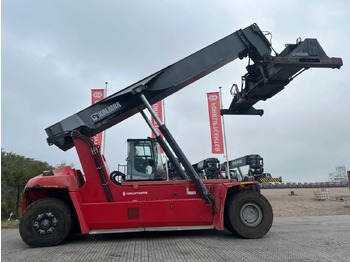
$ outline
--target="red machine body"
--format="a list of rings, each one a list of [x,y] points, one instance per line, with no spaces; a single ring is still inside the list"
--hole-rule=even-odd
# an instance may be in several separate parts
[[[240,190],[248,190],[253,188],[257,181],[245,182],[240,182],[230,179],[224,179],[202,180],[205,186],[214,198],[217,210],[214,214],[212,205],[204,201],[193,182],[189,180],[145,181],[129,181],[123,182],[119,185],[115,184],[106,176],[114,202],[109,202],[107,198],[99,177],[95,163],[92,157],[90,148],[81,139],[75,139],[74,143],[84,170],[85,179],[80,171],[67,166],[52,171],[52,175],[43,174],[33,178],[27,183],[23,203],[23,211],[32,203],[39,199],[47,197],[57,197],[69,199],[74,207],[82,234],[144,231],[151,230],[206,229],[213,228],[224,230],[224,212],[226,196]],[[99,155],[107,175],[110,173],[103,156]]]

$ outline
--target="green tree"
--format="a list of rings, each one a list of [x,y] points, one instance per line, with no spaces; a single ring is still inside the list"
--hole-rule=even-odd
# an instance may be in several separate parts
[[[50,170],[55,169],[46,162],[39,161],[32,158],[27,158],[23,156],[10,152],[11,153],[5,152],[2,148],[1,153],[1,177],[2,187],[7,186],[18,187],[16,186],[24,187],[29,179],[40,174],[45,170]]]
[[[51,170],[54,168],[47,163],[29,158],[10,152],[6,152],[1,148],[1,195],[2,199],[1,204],[1,215],[3,220],[9,217],[12,212],[14,218],[19,218],[20,214],[22,199],[22,195],[23,189],[29,179],[41,174],[45,170]]]
[[[1,198],[1,213],[2,219],[7,219],[13,212],[13,218],[19,218],[20,214],[22,199],[22,193],[25,186],[29,179],[41,174],[46,170],[52,170],[56,168],[62,167],[68,165],[64,162],[54,167],[50,165],[46,162],[39,161],[32,158],[28,158],[17,154],[12,152],[5,152],[2,148],[1,150]],[[74,165],[69,164],[73,169]]]
[[[68,165],[65,161],[63,161],[59,164],[54,166],[56,169],[61,167],[70,166],[73,170],[74,168],[74,164],[72,163]]]

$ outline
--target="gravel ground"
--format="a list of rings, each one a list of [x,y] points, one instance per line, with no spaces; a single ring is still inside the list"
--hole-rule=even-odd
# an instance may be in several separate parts
[[[340,215],[350,215],[350,191],[346,188],[329,188],[329,199],[323,200],[314,200],[314,189],[310,188],[305,188],[295,189],[291,189],[262,189],[261,193],[268,199],[272,206],[275,217],[290,217],[313,216]],[[295,191],[293,196],[290,191]]]

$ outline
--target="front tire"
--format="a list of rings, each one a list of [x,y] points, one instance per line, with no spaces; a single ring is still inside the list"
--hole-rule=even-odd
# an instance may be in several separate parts
[[[260,238],[266,234],[270,229],[272,225],[273,219],[273,213],[272,208],[270,204],[266,198],[258,192],[246,191],[241,191],[243,192],[238,192],[231,196],[225,208],[225,226],[231,233],[236,234],[244,238],[255,239]]]
[[[25,243],[32,247],[54,246],[62,242],[70,232],[72,223],[72,218],[70,209],[66,203],[61,200],[53,198],[44,198],[34,202],[27,207],[20,220],[19,231],[22,238]]]

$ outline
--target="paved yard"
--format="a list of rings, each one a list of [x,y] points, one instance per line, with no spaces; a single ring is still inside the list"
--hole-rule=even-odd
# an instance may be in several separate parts
[[[151,262],[158,261],[270,261],[350,261],[350,215],[340,215],[336,216],[288,217],[276,217],[269,233],[263,239],[250,240],[242,239],[232,235],[226,231],[205,230],[199,231],[154,232],[96,235],[80,235],[72,236],[59,246],[43,248],[29,248],[21,239],[17,229],[3,229],[1,233],[1,261],[70,261],[147,261]]]

